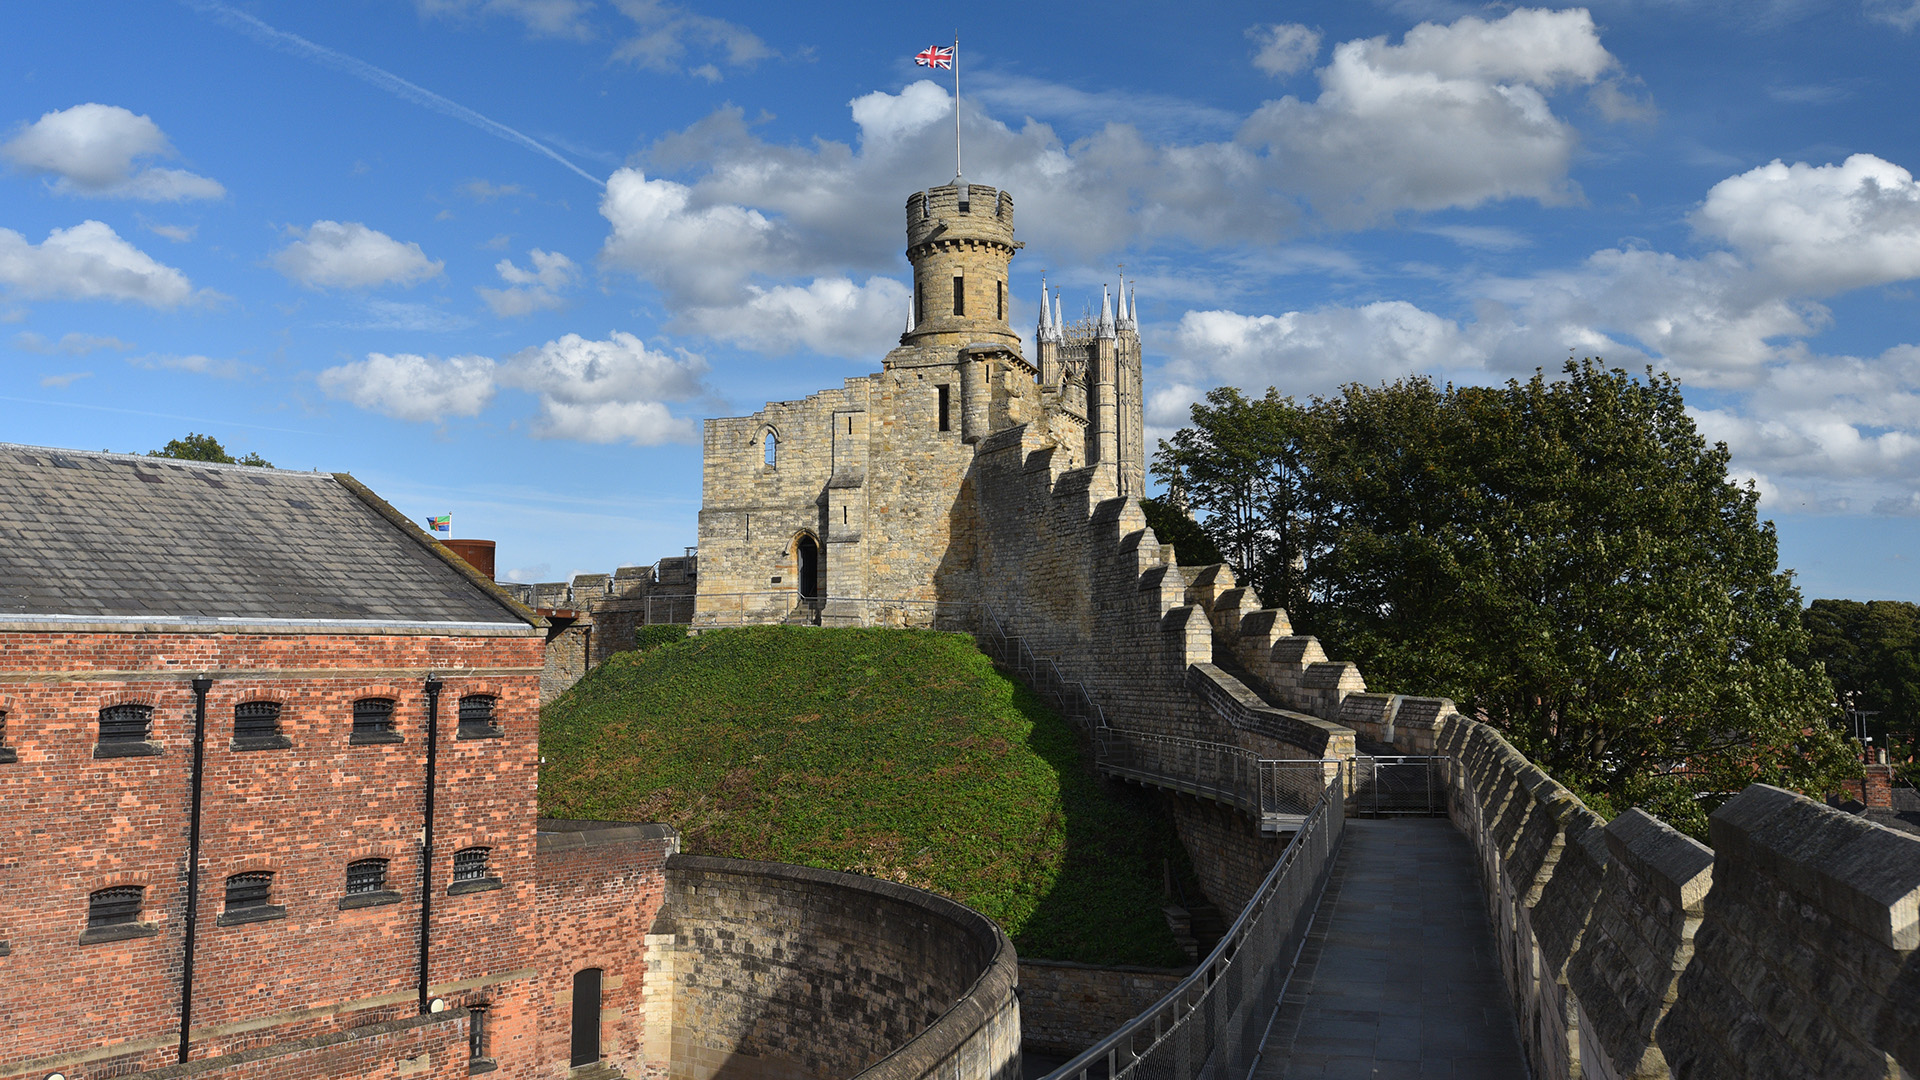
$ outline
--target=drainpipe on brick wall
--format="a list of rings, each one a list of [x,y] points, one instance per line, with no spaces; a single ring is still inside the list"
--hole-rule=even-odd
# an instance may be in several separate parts
[[[199,677],[190,682],[195,698],[195,722],[191,776],[191,788],[182,980],[178,1050],[178,1061],[188,1062],[195,952],[201,823],[204,781],[203,773],[206,719],[206,696],[212,684],[211,678]]]
[[[426,778],[423,832],[422,836],[421,905],[418,964],[418,1004],[421,1015],[430,1013],[429,990],[430,921],[432,902],[432,870],[434,859],[433,831],[434,827],[437,760],[437,726],[439,698],[443,683],[431,673],[424,684],[428,702]]]

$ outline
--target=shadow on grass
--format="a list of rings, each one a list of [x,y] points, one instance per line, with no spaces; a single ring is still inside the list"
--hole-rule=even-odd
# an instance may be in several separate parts
[[[1028,747],[1057,774],[1065,837],[1064,855],[1057,881],[1041,898],[1014,943],[1023,957],[1162,967],[1187,966],[1190,962],[1174,940],[1163,913],[1167,874],[1189,881],[1193,874],[1170,817],[1153,791],[1098,776],[1093,770],[1090,740],[1025,687],[1015,684],[1014,705],[1032,724]]]

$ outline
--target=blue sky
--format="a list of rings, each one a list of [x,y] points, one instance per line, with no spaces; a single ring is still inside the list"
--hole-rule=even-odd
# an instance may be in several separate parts
[[[955,30],[892,4],[680,4],[647,0],[392,0],[66,3],[9,9],[0,61],[0,440],[143,451],[193,429],[287,467],[352,472],[415,517],[452,511],[458,535],[496,538],[502,576],[542,581],[654,560],[695,542],[702,417],[740,414],[874,370],[905,319],[904,198],[953,175],[951,86],[910,61]],[[1123,271],[1139,288],[1152,426],[1164,434],[1206,388],[1226,383],[1305,396],[1419,372],[1466,382],[1503,381],[1581,354],[1678,374],[1702,431],[1732,447],[1734,473],[1757,482],[1806,595],[1920,600],[1920,217],[1919,0],[1612,3],[1556,10],[1388,0],[1373,4],[959,5],[967,177],[1012,191],[1024,250],[1014,262],[1015,325],[1031,326],[1043,271],[1075,308]]]

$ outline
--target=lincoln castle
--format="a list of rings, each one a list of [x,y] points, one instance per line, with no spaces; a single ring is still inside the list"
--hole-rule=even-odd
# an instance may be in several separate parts
[[[1846,812],[1757,783],[1713,813],[1711,848],[1636,810],[1607,821],[1452,701],[1381,692],[1220,567],[1182,567],[1145,522],[1142,357],[1133,297],[1123,284],[1071,325],[1046,293],[1029,355],[1008,321],[1008,268],[1017,251],[1012,195],[958,178],[906,200],[913,310],[879,372],[743,417],[707,421],[698,555],[571,583],[505,589],[348,477],[0,445],[0,1079],[506,1076],[582,1080],[1015,1080],[1025,1045],[1060,1052],[1050,1080],[1353,1075],[1894,1080],[1920,1075],[1920,841]],[[847,873],[683,854],[668,825],[538,819],[539,707],[650,621],[885,626],[961,631],[1079,726],[1101,775],[1150,788],[1169,810],[1200,887],[1232,924],[1190,972],[1027,963],[993,922],[940,895]],[[1368,893],[1363,865],[1397,828],[1359,815],[1416,812],[1431,847],[1388,869],[1400,893]],[[1444,880],[1467,900],[1437,943]],[[1444,1010],[1476,991],[1486,996],[1456,1021]],[[1413,954],[1448,958],[1409,975]]]

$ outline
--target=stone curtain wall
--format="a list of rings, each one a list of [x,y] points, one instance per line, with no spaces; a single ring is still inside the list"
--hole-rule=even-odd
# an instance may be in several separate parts
[[[649,934],[665,898],[666,862],[679,848],[679,835],[667,825],[541,819],[536,856],[538,952],[534,961],[539,973],[534,1005],[540,1047],[526,1058],[538,1065],[515,1076],[565,1078],[569,1073],[574,973],[591,968],[601,969],[601,1050],[606,1062],[631,1077],[665,1076],[670,1052],[671,983],[649,965]]]
[[[667,901],[653,929],[654,951],[671,965],[675,986],[670,1075],[677,1080],[850,1077],[865,1070],[869,1080],[916,1080],[921,1076],[974,1080],[1016,1080],[1020,1037],[1015,954],[1004,934],[987,918],[935,894],[858,876],[780,864],[677,855],[667,863]]]
[[[1605,824],[1485,725],[1451,712],[1435,726],[1437,748],[1451,756],[1448,809],[1475,846],[1531,1068],[1540,1078],[1821,1078],[1825,1080],[1884,1080],[1920,1070],[1920,841],[1773,787],[1754,785],[1712,815],[1712,850],[1633,810]]]
[[[541,639],[530,625],[521,636],[12,632],[0,654],[0,700],[15,761],[0,764],[0,936],[0,1077],[91,1074],[105,1067],[160,1068],[175,1062],[181,993],[194,675],[209,674],[192,1048],[194,1059],[245,1052],[412,1015],[415,1007],[426,711],[423,681],[434,670],[442,679],[431,980],[452,1006],[491,1000],[502,1032],[524,1023],[533,895],[533,800]],[[126,884],[145,887],[142,936],[81,944],[90,892]],[[152,742],[144,756],[95,758],[100,709],[122,701],[152,705]],[[274,918],[220,925],[228,875],[271,871]],[[278,701],[284,747],[234,749],[234,706],[249,700]],[[350,745],[353,700],[374,695],[393,698],[396,742]],[[390,902],[342,908],[349,861],[387,858]],[[470,692],[496,695],[501,737],[459,739],[458,698]],[[494,889],[448,895],[454,851],[488,845]]]
[[[1027,1048],[1073,1057],[1161,1000],[1189,974],[1189,970],[1124,966],[1106,967],[1061,961],[1023,960],[1019,965],[1022,1039]]]

